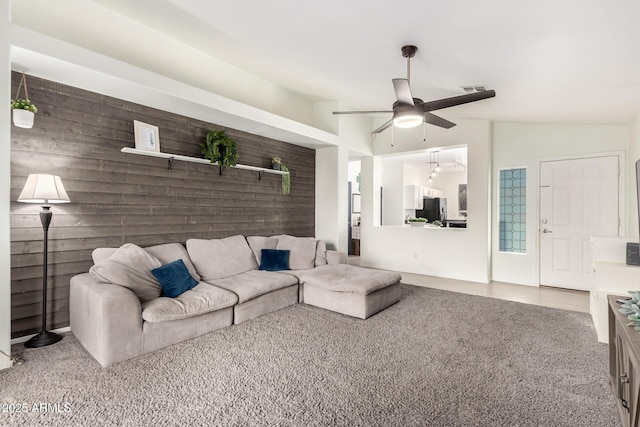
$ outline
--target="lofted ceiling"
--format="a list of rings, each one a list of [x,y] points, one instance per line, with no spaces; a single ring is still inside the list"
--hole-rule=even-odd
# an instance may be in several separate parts
[[[466,170],[468,162],[467,150],[467,146],[456,146],[454,147],[440,148],[424,150],[388,156],[385,156],[385,161],[389,162],[415,166],[419,168],[429,168],[429,164],[433,162],[433,168],[440,165],[441,173],[458,172]]]
[[[541,0],[534,2],[503,0],[461,0],[457,1],[425,0],[401,0],[373,3],[366,0],[324,0],[315,2],[287,0],[256,1],[204,0],[92,0],[100,5],[157,30],[187,45],[313,100],[337,101],[341,109],[389,110],[395,98],[391,78],[406,77],[406,61],[400,54],[401,45],[414,44],[420,48],[412,61],[411,84],[413,95],[426,101],[463,94],[463,85],[483,85],[498,92],[496,98],[438,111],[444,118],[482,118],[496,121],[562,123],[629,124],[640,111],[640,2],[633,0],[606,2],[599,0]]]

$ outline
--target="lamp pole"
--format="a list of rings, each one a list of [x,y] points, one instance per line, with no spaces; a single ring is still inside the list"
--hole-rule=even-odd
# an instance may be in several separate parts
[[[30,174],[18,199],[18,202],[29,203],[36,203],[41,204],[43,210],[39,213],[44,233],[43,250],[43,271],[42,276],[43,280],[42,301],[42,324],[41,331],[26,342],[24,347],[33,348],[41,347],[53,344],[59,341],[63,338],[61,335],[47,331],[47,296],[48,262],[48,231],[52,218],[52,213],[50,210],[50,204],[57,203],[69,203],[70,201],[59,176],[46,174]]]
[[[47,331],[47,298],[48,254],[48,231],[52,218],[52,213],[50,210],[50,206],[44,204],[43,209],[40,213],[40,217],[44,233],[43,250],[43,296],[42,319],[42,324],[41,331],[25,343],[25,347],[30,348],[37,348],[53,344],[61,340],[62,336],[53,332]]]

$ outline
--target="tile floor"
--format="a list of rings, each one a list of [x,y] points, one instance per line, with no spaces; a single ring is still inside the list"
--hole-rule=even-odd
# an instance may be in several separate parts
[[[431,276],[400,272],[402,276],[402,283],[440,289],[474,295],[483,296],[512,301],[580,312],[589,313],[589,293],[585,291],[580,291],[542,286],[538,287],[520,285],[501,282],[493,282],[486,284]],[[359,257],[349,256],[349,264],[359,265]]]

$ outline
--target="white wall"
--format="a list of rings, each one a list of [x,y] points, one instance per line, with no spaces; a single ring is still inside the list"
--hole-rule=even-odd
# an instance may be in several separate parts
[[[402,163],[390,158],[382,158],[380,163],[381,167],[377,172],[381,179],[381,184],[384,191],[382,201],[382,225],[397,225],[399,226],[403,224],[404,185],[404,168]],[[362,185],[364,194],[364,188],[367,184],[363,180]],[[376,190],[376,196],[380,191]]]
[[[628,218],[627,236],[632,237],[637,241],[639,234],[638,207],[637,202],[637,189],[635,167],[635,162],[640,159],[640,111],[631,125],[631,134],[628,159],[628,202],[627,206]]]
[[[493,236],[493,260],[492,264],[493,280],[530,285],[538,285],[539,281],[537,244],[538,236],[538,186],[539,164],[541,160],[549,160],[557,158],[569,158],[602,153],[622,153],[623,158],[629,147],[630,134],[627,126],[568,125],[556,124],[537,124],[495,123],[493,145],[493,193],[492,220],[494,225]],[[499,169],[525,166],[527,170],[527,224],[527,243],[526,254],[516,254],[502,253],[498,251],[498,185]],[[626,208],[621,206],[621,231],[625,229]],[[623,178],[621,193],[624,200],[626,183]],[[621,170],[622,176],[625,177],[625,171]],[[621,168],[626,169],[624,162]]]
[[[11,319],[11,287],[10,256],[10,160],[11,155],[10,146],[10,111],[8,107],[11,96],[10,52],[9,43],[10,2],[0,2],[0,101],[4,106],[0,111],[0,350],[10,355]],[[11,366],[10,360],[0,353],[0,370]]]
[[[316,238],[325,240],[332,249],[348,252],[349,243],[348,238],[348,196],[349,168],[349,153],[356,153],[363,155],[371,154],[372,148],[370,136],[371,121],[367,118],[351,116],[338,116],[338,145],[334,147],[323,148],[316,150]]]
[[[404,185],[414,185],[422,187],[427,186],[428,182],[428,171],[426,167],[421,167],[414,165],[408,164],[404,164],[404,169],[403,173],[404,179]]]
[[[376,139],[374,147],[376,154],[385,154],[407,152],[429,148],[467,144],[469,161],[468,170],[469,212],[467,229],[419,229],[406,226],[377,226],[375,219],[378,214],[375,210],[376,196],[379,191],[377,176],[380,172],[380,162],[377,157],[364,158],[362,162],[363,196],[363,209],[361,235],[361,264],[365,266],[460,279],[487,283],[490,279],[490,249],[489,233],[490,227],[489,202],[491,159],[491,124],[485,120],[457,120],[458,126],[448,130],[440,129],[430,125],[427,131],[427,145],[422,140],[422,128],[395,132],[394,146],[390,145],[390,132],[383,133]]]
[[[372,124],[371,120],[368,116],[350,115],[339,115],[338,118],[339,128],[338,126],[340,144],[348,148],[350,153],[357,153],[361,155],[371,155],[373,151],[373,146],[370,132]]]
[[[313,105],[313,125],[318,128],[335,134],[339,134],[339,116],[333,115],[332,112],[338,110],[338,103],[326,101],[327,102],[315,102]]]
[[[348,246],[348,174],[348,148],[342,146],[329,147],[316,150],[316,183],[315,222],[316,238],[326,241],[329,248],[347,252]]]

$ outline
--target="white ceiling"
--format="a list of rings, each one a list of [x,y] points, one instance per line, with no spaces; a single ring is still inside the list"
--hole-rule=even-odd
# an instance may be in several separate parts
[[[159,30],[202,51],[312,99],[338,101],[347,109],[389,109],[394,100],[391,78],[406,77],[406,60],[400,55],[400,46],[413,43],[420,49],[412,62],[411,87],[414,95],[427,101],[462,94],[462,85],[484,85],[497,91],[496,98],[443,110],[437,113],[447,118],[483,118],[500,121],[570,123],[627,124],[640,112],[640,4],[637,0],[571,0],[514,1],[510,0],[399,0],[375,3],[365,0],[325,0],[319,1],[273,0],[269,1],[193,0],[93,0],[102,5]]]

